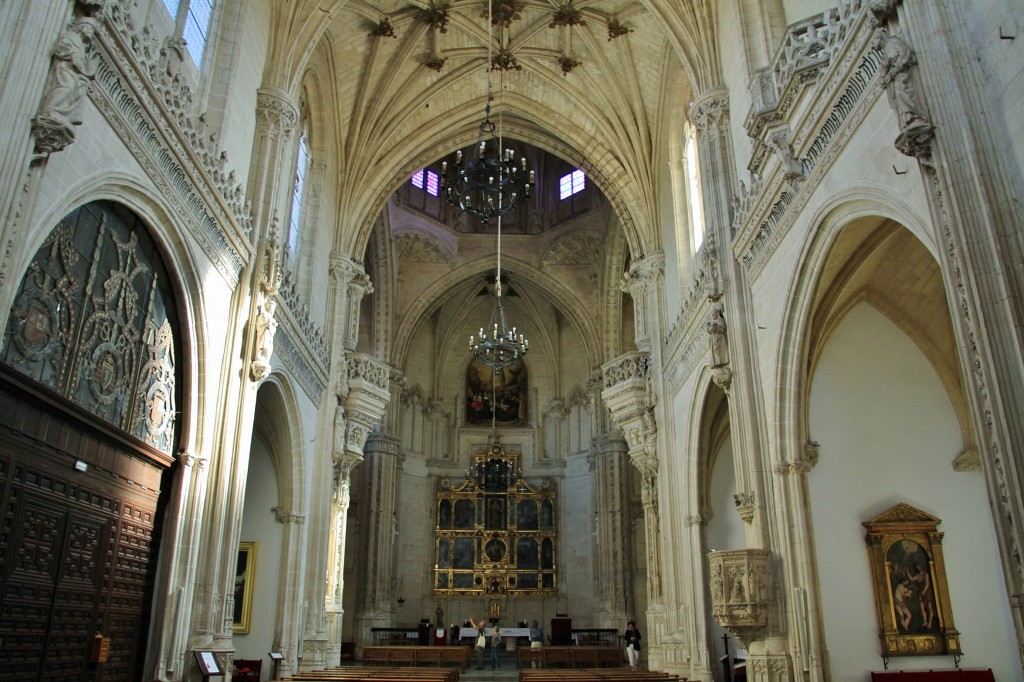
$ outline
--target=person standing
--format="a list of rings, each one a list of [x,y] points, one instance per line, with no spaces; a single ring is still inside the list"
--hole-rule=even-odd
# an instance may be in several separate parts
[[[539,656],[543,643],[543,629],[539,626],[538,622],[535,618],[530,629],[530,644],[531,650],[535,650],[532,659],[532,668],[541,668],[541,661]]]
[[[630,668],[636,670],[638,667],[640,652],[640,641],[642,637],[640,631],[636,628],[635,621],[631,620],[627,623],[627,628],[624,636],[626,643],[626,650],[629,662]]]
[[[477,661],[476,670],[484,670],[484,652],[486,645],[485,623],[482,619],[479,623],[470,618],[469,622],[471,626],[477,630],[477,634],[475,646]]]
[[[496,622],[493,626],[491,637],[491,657],[492,671],[496,669],[501,670],[500,657],[500,651],[501,641],[500,628]]]

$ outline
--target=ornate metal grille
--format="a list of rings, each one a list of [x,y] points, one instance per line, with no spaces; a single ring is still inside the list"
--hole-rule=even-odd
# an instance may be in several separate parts
[[[47,238],[29,266],[16,297],[6,329],[0,360],[164,453],[172,452],[175,415],[174,332],[178,322],[169,278],[155,244],[137,216],[112,202],[94,202],[81,207],[64,218]]]

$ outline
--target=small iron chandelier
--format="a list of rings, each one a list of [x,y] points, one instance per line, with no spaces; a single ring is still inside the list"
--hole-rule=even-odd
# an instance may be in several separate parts
[[[492,99],[492,71],[493,23],[490,18],[493,3],[488,2],[488,31],[487,96],[484,121],[480,124],[480,139],[471,158],[464,163],[461,151],[456,154],[455,163],[450,176],[447,162],[442,164],[442,186],[449,201],[463,211],[479,216],[485,224],[493,217],[497,217],[497,259],[495,283],[495,304],[487,331],[481,326],[478,339],[470,335],[470,350],[478,360],[495,370],[503,368],[521,360],[529,348],[528,340],[507,322],[502,301],[501,262],[501,236],[502,216],[527,198],[534,183],[534,171],[527,171],[525,157],[517,167],[511,149],[503,149],[500,125],[500,110],[497,127],[490,119],[490,103]]]

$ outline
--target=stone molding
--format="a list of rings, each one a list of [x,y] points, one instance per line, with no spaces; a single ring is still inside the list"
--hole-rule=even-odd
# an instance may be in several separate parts
[[[237,284],[240,271],[253,255],[248,242],[252,227],[251,207],[233,170],[227,169],[227,153],[219,149],[217,135],[207,133],[204,116],[193,117],[194,97],[176,69],[166,46],[161,46],[148,28],[139,30],[122,0],[110,0],[105,7],[103,29],[96,32],[100,61],[89,97],[152,181],[156,191],[174,203],[177,215],[201,250],[208,254],[217,269],[231,285]]]

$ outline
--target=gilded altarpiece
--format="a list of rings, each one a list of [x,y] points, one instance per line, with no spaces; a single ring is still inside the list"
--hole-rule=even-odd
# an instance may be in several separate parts
[[[480,596],[484,597],[553,594],[557,590],[556,531],[557,494],[550,479],[545,477],[537,487],[522,479],[518,452],[505,450],[496,442],[487,450],[479,450],[474,455],[472,465],[461,482],[445,478],[440,481],[436,499],[434,591],[436,595]]]

